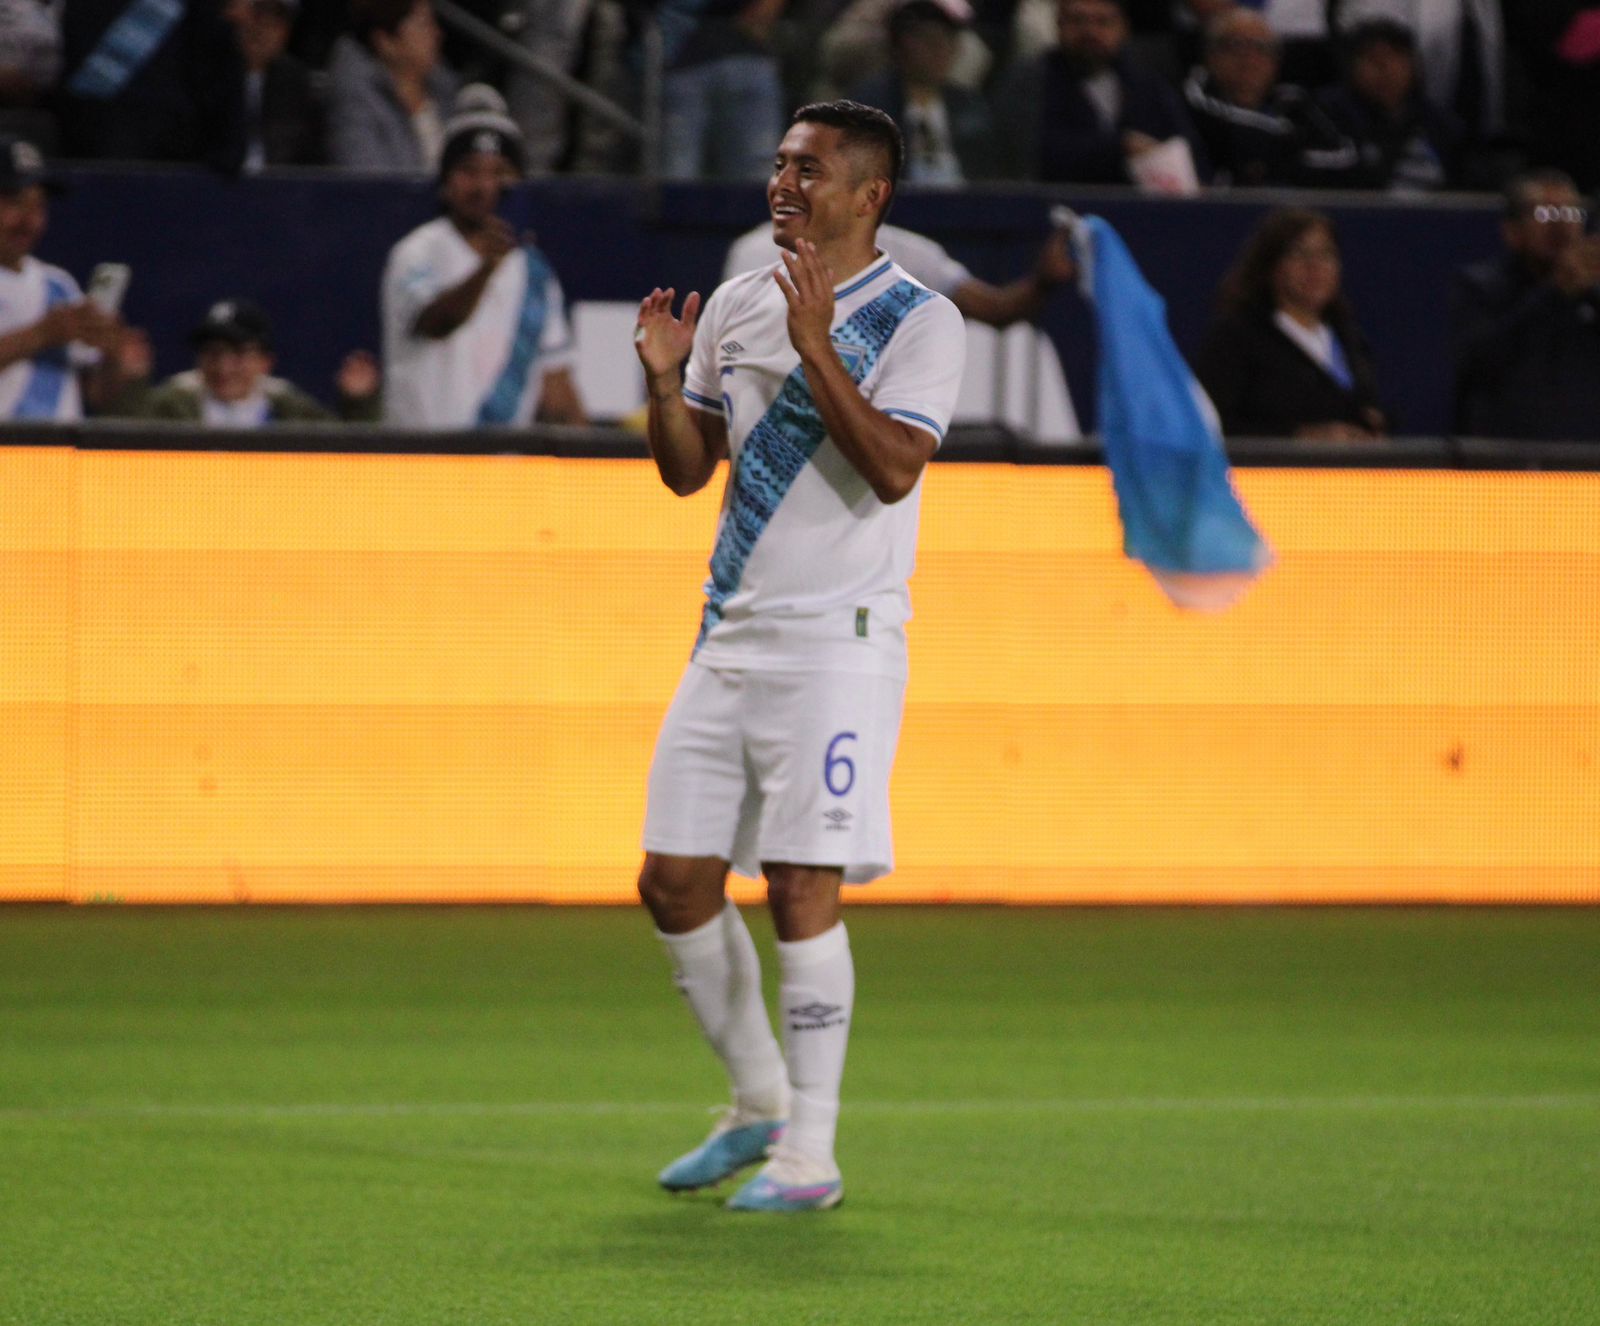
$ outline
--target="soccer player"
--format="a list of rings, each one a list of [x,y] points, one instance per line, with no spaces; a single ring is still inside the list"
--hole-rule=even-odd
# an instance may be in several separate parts
[[[913,280],[875,245],[876,232],[894,193],[903,151],[898,127],[883,112],[845,101],[800,108],[778,148],[766,194],[783,263],[723,283],[701,309],[695,292],[674,316],[675,291],[657,289],[642,302],[635,341],[649,385],[648,441],[664,484],[679,496],[704,488],[725,456],[731,460],[698,640],[659,737],[650,783],[639,890],[673,962],[678,984],[730,1078],[733,1102],[707,1140],[660,1173],[670,1191],[708,1187],[765,1158],[767,1163],[727,1203],[732,1210],[793,1211],[834,1207],[844,1194],[834,1151],[842,1073],[853,1004],[854,970],[841,910],[841,883],[864,883],[892,869],[888,779],[898,737],[907,667],[905,635],[922,474],[950,421],[963,371],[964,326],[955,305]],[[729,869],[765,880],[779,942],[781,1049],[766,1015],[755,945],[724,888]]]

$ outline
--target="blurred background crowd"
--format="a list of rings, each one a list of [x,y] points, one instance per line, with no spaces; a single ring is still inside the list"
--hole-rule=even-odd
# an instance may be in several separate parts
[[[548,256],[505,220],[501,201],[518,180],[568,173],[759,182],[795,106],[843,94],[889,111],[907,135],[905,182],[934,193],[1000,181],[1115,187],[1154,195],[1213,196],[1255,189],[1312,189],[1415,203],[1453,191],[1501,195],[1500,252],[1459,267],[1428,321],[1447,322],[1451,359],[1382,363],[1348,293],[1336,217],[1277,196],[1220,280],[1210,328],[1185,348],[1228,434],[1363,442],[1419,427],[1392,406],[1397,378],[1419,373],[1447,384],[1454,434],[1503,439],[1600,441],[1600,239],[1586,195],[1600,176],[1600,6],[1572,0],[659,0],[0,0],[0,417],[66,421],[94,413],[238,426],[337,418],[424,429],[590,420],[574,371],[580,356],[564,289]],[[410,179],[431,192],[441,215],[392,242],[377,295],[382,343],[321,368],[333,390],[312,395],[273,375],[277,339],[253,289],[215,289],[184,323],[194,361],[161,378],[147,334],[118,315],[128,269],[104,263],[85,282],[37,258],[61,164],[158,163],[232,180],[286,167]],[[886,226],[880,242],[916,278],[950,296],[969,319],[996,328],[1040,319],[1074,273],[1061,234],[1047,240],[1029,269],[984,282],[929,238]],[[764,226],[734,244],[724,276],[775,259]]]
[[[1560,167],[1586,190],[1600,180],[1600,5],[1570,0],[514,0],[0,0],[0,127],[64,158],[202,163],[232,173],[280,165],[327,165],[352,171],[433,172],[460,87],[484,81],[500,89],[525,138],[529,173],[654,171],[671,178],[759,178],[787,111],[808,100],[844,94],[885,108],[907,127],[911,181],[946,184],[985,179],[1134,184],[1165,191],[1293,185],[1405,192],[1496,188],[1526,166]],[[528,55],[659,127],[642,162],[638,142],[528,70]]]

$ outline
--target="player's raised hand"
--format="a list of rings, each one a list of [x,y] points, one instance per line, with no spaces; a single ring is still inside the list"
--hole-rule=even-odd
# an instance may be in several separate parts
[[[828,347],[835,304],[832,275],[820,257],[814,243],[803,238],[796,241],[795,253],[782,252],[783,269],[774,272],[774,276],[788,304],[788,330],[792,345],[803,355],[808,349],[819,350]]]
[[[656,289],[641,302],[634,340],[636,351],[647,373],[655,378],[676,372],[691,350],[701,302],[699,292],[690,292],[684,300],[681,317],[674,317],[673,310],[676,288]]]

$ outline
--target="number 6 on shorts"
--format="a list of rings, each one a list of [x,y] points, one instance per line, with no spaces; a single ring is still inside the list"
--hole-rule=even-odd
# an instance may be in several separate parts
[[[834,797],[843,797],[849,793],[855,783],[855,764],[844,754],[835,754],[841,742],[857,740],[857,733],[849,731],[842,731],[834,736],[829,743],[825,753],[823,775],[826,788]],[[836,785],[836,774],[843,769],[843,786]]]

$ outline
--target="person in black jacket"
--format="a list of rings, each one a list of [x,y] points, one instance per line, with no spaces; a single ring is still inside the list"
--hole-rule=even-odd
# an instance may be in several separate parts
[[[1520,177],[1507,189],[1503,257],[1466,268],[1456,279],[1452,312],[1456,367],[1457,431],[1468,435],[1510,439],[1600,441],[1600,235],[1584,232],[1588,213],[1570,176],[1546,169]]]
[[[1379,404],[1372,362],[1349,305],[1340,291],[1340,256],[1331,220],[1321,212],[1292,208],[1273,211],[1259,225],[1221,287],[1221,310],[1196,359],[1195,372],[1219,412],[1224,434],[1348,441],[1369,440],[1384,433],[1387,423]]]
[[[1236,7],[1224,11],[1206,26],[1204,65],[1195,69],[1184,84],[1184,96],[1213,169],[1213,183],[1238,187],[1269,185],[1323,187],[1339,184],[1357,168],[1359,160],[1355,147],[1300,86],[1280,82],[1281,40],[1258,11]]]
[[[867,81],[852,93],[853,100],[884,110],[899,124],[905,137],[906,153],[902,179],[917,183],[953,184],[993,177],[997,172],[997,145],[989,106],[981,94],[949,81],[960,33],[967,25],[963,12],[944,0],[902,0],[891,12],[888,29],[892,68]]]
[[[1203,154],[1180,96],[1162,77],[1137,63],[1128,49],[1129,23],[1119,0],[1058,0],[1057,19],[1060,44],[1014,70],[995,100],[1003,115],[1003,140],[1012,157],[1012,174],[1052,182],[1127,184],[1134,181],[1130,161],[1173,137],[1187,141],[1201,179],[1207,177]]]
[[[1322,107],[1334,124],[1354,141],[1361,157],[1360,166],[1341,181],[1350,187],[1404,193],[1426,192],[1458,185],[1463,132],[1458,120],[1428,101],[1421,83],[1415,36],[1409,27],[1390,19],[1371,19],[1348,29],[1343,38],[1345,81],[1319,95]]]
[[[242,69],[240,84],[238,128],[227,167],[252,173],[267,166],[318,164],[323,160],[324,108],[310,68],[286,52],[298,0],[230,0],[224,14],[234,27]]]

